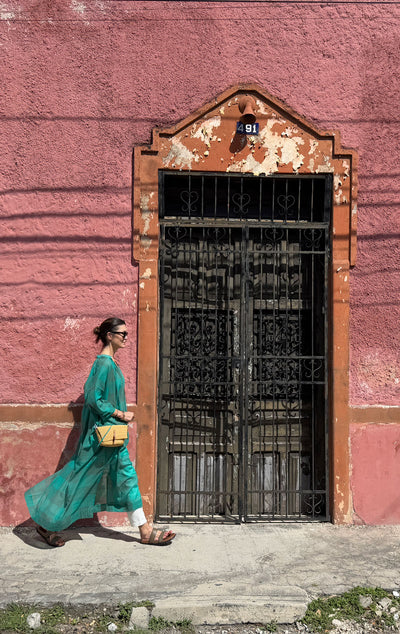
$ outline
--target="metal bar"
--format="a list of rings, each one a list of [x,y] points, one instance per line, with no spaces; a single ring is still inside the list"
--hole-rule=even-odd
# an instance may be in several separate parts
[[[285,272],[286,282],[284,283],[285,291],[284,306],[285,304],[285,333],[286,331],[285,346],[286,357],[285,364],[285,447],[285,496],[286,516],[290,516],[289,509],[289,504],[290,500],[288,491],[290,479],[290,472],[289,468],[290,464],[289,438],[290,428],[288,422],[289,414],[288,365],[288,358],[289,343],[290,341],[287,335],[289,331],[289,265],[288,267],[289,259],[288,247],[289,237],[289,229],[285,228],[285,250],[282,254],[283,263],[282,264],[285,268]],[[288,180],[286,180],[285,185],[286,197],[288,194]],[[287,219],[287,208],[286,210],[286,221]]]
[[[303,425],[302,418],[306,413],[302,414],[304,405],[304,398],[302,380],[302,363],[299,358],[298,365],[299,402],[298,415],[297,419],[299,431],[298,430],[299,442],[298,470],[299,472],[299,513],[301,515],[303,499],[303,487],[301,469],[301,465],[303,453]],[[302,295],[301,291],[302,287],[302,258],[300,254],[298,254],[298,278],[299,282],[298,287],[298,293],[297,297],[298,305],[297,317],[298,321],[298,356],[302,356],[303,346],[303,330],[302,326],[304,321],[303,317],[304,313],[304,309],[302,305]],[[297,230],[297,242],[299,246],[299,252],[301,249],[301,239],[302,235],[301,230]]]
[[[258,513],[259,517],[264,512],[264,494],[262,490],[266,488],[263,485],[265,481],[265,454],[260,452],[259,451],[261,466],[258,471]],[[260,289],[259,308],[257,318],[257,329],[261,328],[262,319],[264,311],[264,262],[259,253],[258,255],[260,270]],[[256,389],[260,400],[260,412],[258,434],[259,444],[259,448],[264,445],[261,433],[263,416],[262,418],[261,401],[263,392],[261,382],[261,377],[257,376],[257,380],[260,382]],[[257,341],[257,353],[260,357],[262,353],[262,340],[261,333],[259,333]],[[262,360],[261,363],[259,361],[259,371],[261,370]],[[254,256],[256,255],[253,241],[253,246]],[[260,228],[257,233],[261,234],[262,231]],[[260,236],[258,242],[259,244],[261,241],[261,235]],[[253,291],[253,303],[254,301],[254,289]],[[255,235],[257,230],[253,230]],[[261,186],[262,181],[260,181],[260,190]],[[253,366],[256,364],[253,360]]]
[[[240,426],[242,433],[242,438],[240,439],[242,470],[242,505],[239,514],[244,522],[247,518],[248,471],[248,384],[249,380],[248,371],[248,349],[247,322],[249,299],[249,288],[248,284],[249,276],[249,265],[248,252],[249,232],[248,228],[244,227],[242,232],[241,253],[242,268],[243,273],[241,277],[241,335],[240,339],[241,365],[241,377],[240,384],[241,394],[239,416],[242,422]]]
[[[204,490],[202,491],[203,495],[197,497],[197,504],[199,508],[201,499],[205,504],[205,490],[207,487],[207,474],[206,457],[207,435],[207,419],[205,410],[203,396],[201,396],[199,405],[201,420],[204,425],[204,434],[202,434],[200,430],[199,439],[199,457],[203,455],[203,462],[199,459],[198,464],[199,476],[199,483],[201,480],[200,471],[203,465]],[[199,248],[199,260],[201,257],[201,265],[199,265],[199,269],[201,272],[201,291],[198,295],[198,297],[200,293],[201,309],[200,333],[202,341],[204,338],[204,318],[205,312],[204,301],[205,297],[204,290],[206,287],[206,280],[205,273],[206,269],[205,262],[208,251],[205,247],[206,237],[204,227],[201,231],[201,242],[202,248]],[[197,511],[200,512],[200,507]],[[204,447],[202,452],[202,446]]]

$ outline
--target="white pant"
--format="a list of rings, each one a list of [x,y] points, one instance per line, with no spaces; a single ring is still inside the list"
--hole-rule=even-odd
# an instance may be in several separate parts
[[[128,512],[127,513],[127,514],[129,521],[132,526],[137,527],[144,525],[147,521],[142,507],[134,511]]]

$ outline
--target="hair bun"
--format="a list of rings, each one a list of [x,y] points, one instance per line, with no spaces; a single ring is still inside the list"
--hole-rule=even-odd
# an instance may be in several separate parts
[[[97,326],[93,329],[93,334],[97,336],[100,334],[100,328],[101,327]]]

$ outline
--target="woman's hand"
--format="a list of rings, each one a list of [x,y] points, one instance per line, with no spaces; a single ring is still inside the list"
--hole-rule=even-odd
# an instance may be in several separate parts
[[[127,423],[133,420],[134,416],[133,412],[128,411],[124,412],[121,411],[116,409],[113,414],[113,417],[117,419]]]

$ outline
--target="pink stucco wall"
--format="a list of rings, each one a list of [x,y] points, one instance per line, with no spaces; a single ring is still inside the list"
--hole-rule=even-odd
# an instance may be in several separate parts
[[[0,366],[0,403],[68,403],[79,399],[96,350],[91,331],[104,318],[114,314],[127,318],[131,345],[119,358],[127,379],[128,401],[136,401],[136,311],[138,287],[137,270],[132,261],[132,148],[148,142],[153,128],[178,122],[232,84],[255,81],[322,129],[340,129],[343,144],[359,151],[358,262],[351,274],[351,339],[350,404],[400,404],[400,350],[397,339],[400,314],[400,177],[399,64],[400,7],[396,5],[300,3],[195,3],[63,0],[47,2],[6,0],[0,4],[0,62],[2,85],[0,96],[0,211],[1,215],[0,292],[2,359]],[[361,501],[366,495],[359,472],[373,447],[368,437],[352,432],[352,457],[360,450],[353,470],[353,484]],[[62,441],[50,450],[49,466],[61,452]],[[361,509],[360,516],[377,519]]]
[[[400,475],[400,424],[389,425],[369,424],[367,425],[351,425],[352,469],[351,477],[355,518],[357,522],[365,524],[398,524],[400,520],[400,493],[399,489]]]
[[[400,310],[399,232],[399,85],[398,81],[400,10],[399,6],[331,5],[268,5],[247,3],[89,2],[80,1],[24,2],[10,1],[1,4],[1,61],[3,89],[0,98],[2,238],[5,242],[1,250],[2,290],[0,300],[4,320],[0,329],[6,358],[0,367],[0,397],[3,402],[66,402],[79,396],[93,353],[90,331],[102,317],[113,313],[127,315],[133,332],[136,296],[136,272],[131,262],[131,153],[134,145],[149,141],[152,127],[178,121],[222,90],[240,80],[255,81],[323,128],[340,128],[344,144],[360,149],[359,262],[352,275],[351,338],[351,399],[356,403],[393,403],[399,400],[400,359],[396,333]],[[133,345],[123,361],[128,371],[130,400],[134,399],[135,354]]]
[[[45,427],[35,426],[30,426],[16,434],[13,430],[3,430],[1,441],[2,455],[0,479],[0,525],[14,525],[24,521],[31,523],[24,499],[24,493],[29,487],[63,467],[73,454],[80,434],[80,428],[77,424],[70,428],[65,426],[49,425]],[[110,525],[121,524],[126,518],[121,519],[121,513],[107,513],[103,512],[96,515],[94,522],[100,518]],[[136,449],[136,423],[131,423],[129,434],[129,449],[133,459]]]
[[[254,80],[324,129],[340,128],[344,144],[360,150],[359,253],[357,268],[351,273],[351,398],[354,403],[398,403],[400,364],[397,330],[400,309],[399,234],[399,84],[398,80],[400,7],[390,6],[298,4],[196,3],[55,0],[51,3],[9,0],[0,7],[2,90],[0,97],[2,250],[1,334],[5,356],[0,368],[0,397],[2,402],[67,402],[79,396],[94,353],[90,332],[99,319],[114,313],[126,316],[132,333],[135,325],[136,271],[131,262],[131,156],[133,145],[148,142],[152,127],[177,122],[231,84]],[[122,361],[127,371],[129,400],[135,399],[135,348],[133,344]]]

